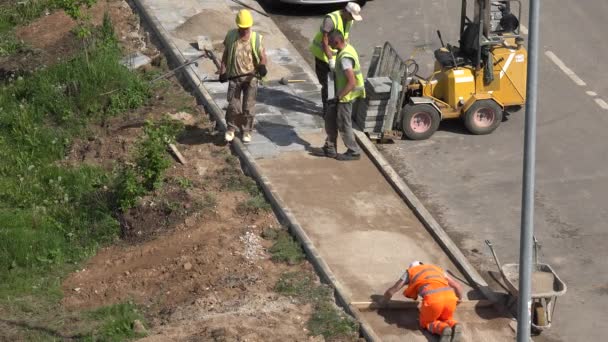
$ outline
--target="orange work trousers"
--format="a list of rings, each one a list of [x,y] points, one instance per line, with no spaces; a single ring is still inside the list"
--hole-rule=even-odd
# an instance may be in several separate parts
[[[458,299],[452,290],[428,295],[424,297],[420,309],[419,320],[421,329],[426,329],[433,334],[441,334],[446,327],[452,327],[458,322],[453,319],[454,310],[455,311]]]

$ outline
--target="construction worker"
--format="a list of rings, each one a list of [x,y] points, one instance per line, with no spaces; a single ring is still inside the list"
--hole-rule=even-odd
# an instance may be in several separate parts
[[[220,82],[229,81],[227,98],[228,106],[226,117],[228,128],[225,134],[225,140],[229,142],[233,140],[238,129],[242,131],[242,141],[246,143],[251,141],[251,132],[253,128],[255,114],[254,109],[257,93],[258,77],[264,78],[267,73],[266,62],[267,58],[262,43],[263,39],[262,35],[252,30],[253,20],[250,11],[243,9],[238,12],[236,19],[237,29],[230,30],[227,34],[224,41],[224,49],[220,71]]]
[[[323,105],[323,116],[327,108],[328,90],[328,79],[330,72],[334,70],[336,63],[335,57],[337,52],[330,47],[328,39],[328,35],[331,31],[336,30],[340,31],[348,43],[349,39],[349,34],[354,21],[359,21],[363,19],[360,14],[361,10],[360,6],[354,2],[349,2],[344,9],[327,14],[324,19],[319,31],[315,36],[309,48],[315,59],[315,71],[322,88],[321,92]]]
[[[325,130],[327,135],[325,145],[321,148],[313,149],[312,153],[315,155],[333,158],[340,160],[356,160],[360,159],[360,151],[356,141],[352,127],[352,117],[353,103],[357,100],[365,97],[364,81],[359,60],[358,55],[355,49],[345,41],[343,34],[339,30],[335,30],[330,33],[328,37],[331,48],[337,51],[335,74],[335,80],[336,98],[328,102],[328,107],[325,116]],[[337,154],[337,143],[338,131],[347,149],[345,153],[341,154]]]
[[[440,336],[440,342],[455,342],[460,340],[462,333],[462,326],[453,319],[453,314],[457,304],[462,297],[462,288],[460,284],[451,277],[438,266],[424,264],[419,261],[413,261],[399,280],[384,293],[384,300],[389,301],[395,293],[405,286],[404,295],[409,298],[416,300],[419,296],[423,298],[420,307],[419,321],[420,327]]]

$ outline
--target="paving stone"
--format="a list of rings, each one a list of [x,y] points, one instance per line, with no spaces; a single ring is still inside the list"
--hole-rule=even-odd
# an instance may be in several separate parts
[[[284,117],[282,114],[267,114],[265,115],[256,115],[256,119],[259,124],[265,126],[283,126],[285,127],[290,126],[288,122]]]
[[[250,143],[246,145],[248,150],[255,159],[260,159],[267,158],[275,156],[280,152],[277,146],[271,143]]]
[[[121,59],[120,63],[125,66],[130,70],[134,70],[151,63],[151,58],[145,55],[140,52],[136,52],[127,56],[122,59]]]

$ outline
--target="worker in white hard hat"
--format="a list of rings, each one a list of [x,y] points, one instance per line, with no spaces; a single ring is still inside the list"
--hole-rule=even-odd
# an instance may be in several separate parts
[[[317,32],[309,48],[315,59],[315,70],[319,81],[322,87],[321,92],[323,107],[323,115],[325,115],[325,111],[327,107],[328,91],[328,78],[330,74],[335,68],[337,51],[331,48],[328,38],[329,33],[335,30],[340,31],[348,44],[349,36],[354,21],[362,21],[361,8],[356,2],[348,2],[344,9],[333,12],[326,15],[320,28],[319,32]]]
[[[419,321],[420,327],[429,331],[429,332],[440,336],[440,342],[455,342],[459,341],[462,335],[462,325],[452,318],[457,304],[462,299],[462,286],[454,279],[447,274],[444,270],[437,266],[423,263],[419,261],[412,261],[400,279],[384,293],[384,299],[387,301],[391,299],[394,294],[407,285],[403,293],[407,297],[416,300],[419,296],[423,299],[420,306]]]
[[[243,142],[248,144],[251,140],[255,114],[254,109],[257,93],[258,77],[264,78],[267,73],[266,63],[267,59],[263,44],[263,36],[252,30],[253,18],[250,11],[243,9],[238,12],[236,19],[237,28],[229,31],[224,39],[224,50],[219,72],[221,82],[229,81],[227,100],[228,106],[226,115],[227,129],[224,139],[229,142],[233,140],[237,130],[241,129]]]

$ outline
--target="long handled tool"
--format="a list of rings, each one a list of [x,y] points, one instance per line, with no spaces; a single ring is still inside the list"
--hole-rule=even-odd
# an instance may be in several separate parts
[[[194,59],[187,62],[171,70],[166,73],[155,78],[150,81],[150,83],[153,83],[159,80],[167,77],[173,74],[177,71],[183,68],[192,64],[194,64],[198,66],[197,61],[207,56],[207,54],[204,54],[199,56]]]
[[[238,0],[231,0],[234,2],[255,12],[262,15],[266,17],[269,17],[268,14],[264,13],[265,12],[260,11],[257,9]]]
[[[256,76],[256,74],[254,73],[248,73],[244,74],[241,74],[229,77],[226,80],[228,81],[242,77],[252,76]],[[203,79],[202,82],[222,82],[218,79]]]
[[[301,83],[306,82],[306,80],[300,79],[289,79],[285,77],[284,77],[279,80],[279,83],[283,85],[287,85],[291,83]]]

